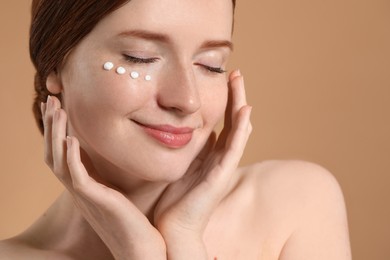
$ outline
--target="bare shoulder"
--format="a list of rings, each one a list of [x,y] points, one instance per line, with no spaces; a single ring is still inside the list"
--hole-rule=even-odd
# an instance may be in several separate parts
[[[281,209],[286,208],[286,204],[297,203],[303,207],[305,203],[309,207],[308,203],[319,202],[319,201],[328,203],[339,204],[344,208],[344,201],[341,189],[335,177],[325,168],[317,164],[311,162],[296,160],[270,160],[240,168],[240,182],[250,186],[250,188],[255,189],[256,195],[256,199],[260,202],[267,204],[271,207],[275,207]]]
[[[323,167],[317,164],[311,162],[296,160],[270,160],[242,168],[240,176],[242,183],[247,183],[245,189],[254,189],[255,199],[255,204],[261,212],[272,212],[275,216],[282,215],[280,216],[288,215],[291,225],[296,224],[292,222],[300,222],[306,218],[313,218],[317,215],[325,216],[324,210],[330,210],[329,214],[345,214],[345,206],[342,191],[339,184],[333,174]]]
[[[333,175],[325,168],[317,164],[311,162],[300,160],[268,160],[240,168],[240,176],[243,178],[255,178],[260,184],[264,183],[269,184],[278,183],[280,186],[282,180],[285,184],[289,184],[285,181],[301,182],[306,186],[312,182],[322,181],[326,180],[327,183],[331,183],[334,187],[339,185]]]
[[[281,196],[286,195],[296,197],[299,199],[304,199],[298,196],[304,196],[308,199],[313,198],[306,195],[320,195],[324,193],[332,192],[342,196],[340,187],[334,176],[325,168],[317,164],[311,162],[298,160],[270,160],[248,166],[242,169],[241,177],[245,179],[250,179],[255,186],[256,189],[262,192],[269,192],[274,195]]]
[[[22,238],[17,236],[13,238],[5,240],[0,241],[0,260],[10,260],[8,259],[17,260],[23,260],[28,259],[33,260],[48,259],[71,260],[63,256],[63,255],[45,250],[41,250],[35,246],[32,245],[26,241]]]
[[[6,240],[0,241],[0,260],[7,259],[23,259],[28,256],[31,255],[32,250],[26,245],[17,241],[14,239],[8,239]]]
[[[244,188],[253,190],[255,209],[259,222],[260,230],[266,230],[272,237],[264,238],[271,243],[275,250],[280,250],[279,259],[350,259],[350,252],[347,219],[343,195],[340,187],[334,176],[325,168],[317,164],[305,161],[293,160],[273,160],[251,165],[240,169],[240,182]]]

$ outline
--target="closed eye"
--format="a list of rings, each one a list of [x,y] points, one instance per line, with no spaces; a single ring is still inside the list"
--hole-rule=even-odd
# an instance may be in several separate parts
[[[221,74],[226,72],[226,70],[224,70],[220,67],[216,67],[204,66],[205,68],[211,72],[213,72]]]
[[[221,73],[226,73],[226,70],[225,70],[220,67],[214,67],[198,63],[194,64],[197,65],[198,65],[202,67],[208,71],[214,73],[223,74]]]
[[[153,63],[159,60],[157,59],[159,58],[141,58],[133,56],[125,55],[123,55],[125,59],[126,60],[132,63],[141,64],[148,64]]]
[[[159,59],[154,57],[152,58],[141,58],[133,56],[127,55],[123,55],[125,59],[126,60],[132,63],[141,64],[148,64],[153,63],[158,61]],[[221,73],[226,73],[226,70],[225,70],[220,67],[215,67],[209,66],[202,64],[198,63],[195,65],[198,65],[202,67],[208,71],[214,73],[223,74]]]

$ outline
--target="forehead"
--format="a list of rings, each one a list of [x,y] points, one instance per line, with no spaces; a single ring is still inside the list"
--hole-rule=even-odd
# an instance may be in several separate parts
[[[233,20],[233,9],[231,0],[140,0],[132,0],[109,15],[99,22],[94,31],[101,32],[106,36],[112,36],[128,30],[144,30],[162,33],[170,36],[171,38],[179,40],[189,39],[194,40],[197,38],[207,39],[230,40]]]

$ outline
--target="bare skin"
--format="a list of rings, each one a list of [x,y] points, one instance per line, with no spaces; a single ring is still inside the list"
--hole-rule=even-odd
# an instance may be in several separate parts
[[[181,1],[133,0],[107,17],[72,51],[61,69],[50,74],[47,80],[47,88],[54,94],[62,93],[63,103],[52,96],[42,107],[45,127],[45,161],[67,190],[34,225],[23,233],[0,244],[0,259],[224,259],[350,259],[347,223],[342,194],[336,182],[326,170],[313,164],[295,161],[269,161],[244,168],[237,167],[252,129],[249,118],[251,110],[246,101],[243,77],[239,71],[233,71],[228,78],[215,70],[225,67],[230,52],[232,9],[230,1]],[[147,135],[138,125],[168,124],[193,128],[193,136],[189,143],[180,147],[167,147]],[[141,83],[102,70],[102,65],[107,59],[142,73],[154,73],[151,83]],[[132,63],[123,58],[124,54],[149,59],[156,58],[154,63]],[[224,115],[226,120],[221,136],[216,137],[212,132],[215,126]]]
[[[204,238],[208,253],[210,259],[263,259],[267,260],[282,259],[351,259],[346,214],[341,192],[336,182],[328,172],[315,164],[299,161],[266,161],[262,163],[239,169],[236,173],[236,177],[229,189],[229,193],[214,212],[206,229]],[[100,239],[87,227],[80,229],[85,223],[82,217],[74,207],[71,198],[65,193],[55,203],[29,230],[17,237],[4,241],[0,245],[0,259],[111,259],[111,255]],[[84,250],[91,247],[93,250]],[[83,238],[88,238],[88,243]]]

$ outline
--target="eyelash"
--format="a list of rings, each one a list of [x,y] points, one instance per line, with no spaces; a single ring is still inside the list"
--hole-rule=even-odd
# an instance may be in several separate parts
[[[124,55],[124,57],[127,61],[138,64],[150,64],[155,62],[158,61],[158,58],[142,58],[126,55]],[[197,63],[194,65],[199,65],[201,66],[208,71],[212,73],[216,73],[221,74],[226,72],[226,70],[224,70],[220,67],[213,67]]]
[[[210,72],[215,73],[221,74],[226,72],[226,70],[224,70],[220,67],[213,67],[199,64],[197,64],[203,66],[204,68]]]
[[[157,58],[140,58],[132,56],[127,55],[123,55],[126,60],[133,63],[142,64],[148,64],[156,62],[159,59]]]

